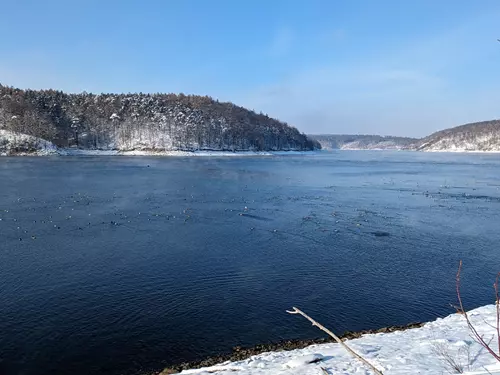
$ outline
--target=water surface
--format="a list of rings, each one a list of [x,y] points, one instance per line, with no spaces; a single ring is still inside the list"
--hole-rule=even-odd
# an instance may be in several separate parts
[[[492,154],[479,155],[344,151],[317,155],[231,158],[101,157],[1,158],[0,168],[0,374],[134,374],[162,368],[165,364],[199,359],[234,347],[291,338],[308,338],[320,336],[306,321],[286,314],[284,310],[296,305],[338,333],[432,319],[454,312],[449,304],[455,302],[454,276],[459,258],[464,260],[463,294],[469,308],[493,302],[492,281],[500,265],[500,173],[500,156]]]

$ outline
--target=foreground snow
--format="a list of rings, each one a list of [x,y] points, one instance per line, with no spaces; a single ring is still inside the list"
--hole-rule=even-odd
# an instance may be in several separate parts
[[[430,322],[419,328],[403,331],[365,335],[361,338],[345,341],[349,346],[386,374],[396,375],[409,374],[433,374],[440,375],[455,372],[443,357],[448,356],[464,367],[465,373],[471,375],[489,374],[500,375],[500,368],[493,358],[481,346],[471,339],[464,317],[458,314],[454,314],[445,318]],[[331,344],[313,345],[307,348],[285,352],[272,352],[260,354],[243,361],[225,363],[215,366],[185,371],[181,374],[196,374],[200,375],[217,374],[226,374],[255,375],[259,374],[314,375],[326,374],[322,368],[329,374],[373,374],[363,364],[349,355],[339,344]],[[496,320],[495,305],[488,305],[469,312],[470,318],[487,343],[491,340],[491,345],[498,353],[495,332]],[[293,319],[303,319],[298,316]],[[304,325],[309,323],[304,320]]]

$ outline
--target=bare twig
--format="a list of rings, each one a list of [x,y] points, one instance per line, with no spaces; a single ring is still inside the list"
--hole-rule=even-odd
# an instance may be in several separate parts
[[[294,307],[292,311],[286,310],[290,314],[299,314],[301,315],[312,323],[312,325],[317,327],[321,330],[325,332],[330,336],[335,339],[335,341],[345,348],[350,354],[362,362],[371,369],[378,375],[383,375],[383,373],[374,366],[360,355],[353,350],[342,341],[341,339],[328,329],[310,317],[298,308]]]
[[[488,323],[484,317],[481,317],[482,323],[491,328],[496,330],[496,326],[492,324]]]
[[[496,303],[496,327],[497,335],[498,345],[499,355],[500,353],[500,302],[499,287],[499,283],[500,273],[498,273],[495,280],[493,287],[494,287]]]
[[[461,348],[457,351],[451,351],[447,343],[434,340],[431,345],[431,349],[434,354],[445,364],[447,369],[449,373],[453,374],[458,373],[462,374],[464,371],[469,370],[471,364],[470,347],[469,343],[465,348]],[[466,356],[465,365],[463,362]]]
[[[484,340],[482,336],[478,333],[476,329],[470,320],[468,315],[466,311],[463,306],[460,289],[460,280],[462,265],[462,261],[460,261],[458,269],[456,276],[456,288],[457,296],[460,308],[466,320],[468,328],[472,334],[473,339],[486,349],[496,360],[500,362],[500,356],[496,353],[493,350]],[[498,303],[497,306],[497,321],[499,318],[500,313],[498,309]],[[497,323],[497,328],[500,329],[498,325]]]
[[[471,361],[471,349],[470,344],[467,344],[466,350],[467,358],[467,371],[470,371],[470,368],[472,364]]]

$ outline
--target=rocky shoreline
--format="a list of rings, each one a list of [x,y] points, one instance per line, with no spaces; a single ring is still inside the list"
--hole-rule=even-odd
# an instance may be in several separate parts
[[[211,356],[202,360],[169,365],[161,372],[151,373],[155,375],[162,375],[175,374],[188,369],[193,369],[212,366],[218,364],[228,361],[240,361],[265,352],[286,351],[305,348],[311,345],[318,344],[332,343],[334,340],[330,338],[318,338],[306,340],[285,340],[274,343],[259,344],[252,347],[245,348],[238,346],[232,348],[232,353],[223,353]],[[364,330],[356,332],[346,331],[339,337],[343,340],[348,340],[358,338],[366,334],[387,333],[397,331],[403,331],[421,327],[426,323],[418,322],[400,326],[392,326],[375,329]]]

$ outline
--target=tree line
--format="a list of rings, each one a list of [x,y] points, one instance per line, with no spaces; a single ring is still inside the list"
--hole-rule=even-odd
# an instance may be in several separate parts
[[[60,147],[76,147],[85,149],[154,150],[224,150],[229,151],[251,150],[260,151],[283,150],[310,150],[321,147],[318,142],[310,139],[294,127],[261,113],[257,113],[235,105],[229,102],[220,102],[208,96],[202,96],[178,94],[146,94],[142,93],[120,94],[95,94],[91,93],[67,94],[61,91],[51,90],[26,90],[0,85],[0,129],[35,136],[52,142]]]

